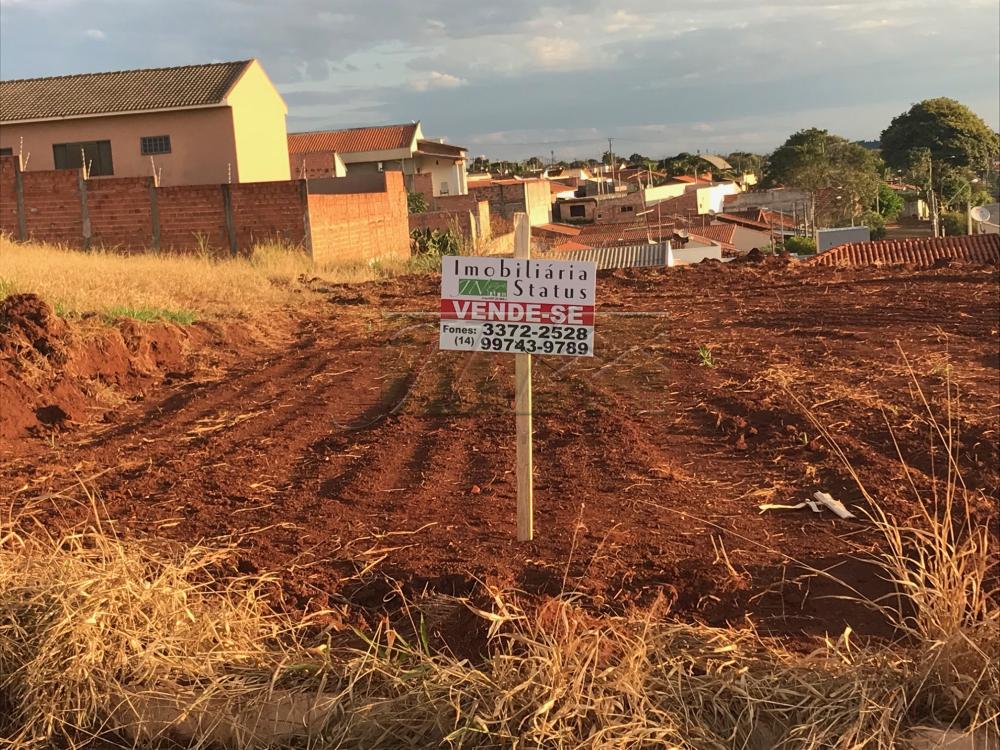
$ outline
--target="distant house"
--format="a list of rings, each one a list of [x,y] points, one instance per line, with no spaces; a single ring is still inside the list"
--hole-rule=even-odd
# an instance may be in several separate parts
[[[431,196],[468,195],[466,170],[467,152],[465,148],[423,138],[420,122],[410,124],[364,127],[347,129],[291,133],[287,139],[287,158],[296,177],[303,161],[316,166],[321,154],[336,155],[345,166],[348,175],[366,172],[399,171],[404,174],[408,189],[418,192],[430,192]],[[302,176],[340,176],[331,172],[324,175],[315,174]]]
[[[90,177],[159,175],[161,186],[287,180],[290,176],[286,146],[286,104],[258,62],[253,59],[232,62],[0,81],[0,154],[20,155],[24,170],[77,169],[84,165]]]

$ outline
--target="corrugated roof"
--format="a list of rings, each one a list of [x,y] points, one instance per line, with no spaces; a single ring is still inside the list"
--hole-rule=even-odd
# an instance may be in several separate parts
[[[335,151],[342,154],[401,149],[407,149],[412,146],[419,123],[406,124],[294,133],[288,134],[288,143],[289,153],[325,151]]]
[[[983,234],[936,238],[913,238],[852,243],[837,246],[806,261],[811,264],[838,266],[875,265],[893,265],[900,264],[930,266],[943,259],[952,259],[962,262],[980,264],[996,264],[1000,259],[1000,234]]]
[[[598,270],[606,269],[666,266],[668,259],[668,242],[656,244],[644,244],[616,247],[593,248],[582,250],[573,250],[555,253],[550,257],[595,263]]]
[[[228,93],[253,60],[164,68],[142,69],[41,78],[0,81],[0,122],[10,122],[53,119],[72,117],[111,115],[120,113],[197,107],[223,104]]]

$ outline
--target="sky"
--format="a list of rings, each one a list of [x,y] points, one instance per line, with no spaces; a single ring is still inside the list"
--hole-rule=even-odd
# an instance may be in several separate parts
[[[554,0],[423,0],[0,0],[0,77],[5,79],[258,58],[288,102],[290,131],[421,121],[424,134],[494,158],[599,158],[613,137],[615,153],[660,157],[681,152],[770,151],[796,130],[816,126],[851,139],[875,139],[893,117],[921,99],[947,95],[969,105],[996,130],[1000,125],[1000,0],[842,0],[832,3],[803,0]]]

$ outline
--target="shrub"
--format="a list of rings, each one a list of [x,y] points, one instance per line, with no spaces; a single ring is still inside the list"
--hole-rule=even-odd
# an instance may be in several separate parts
[[[865,211],[859,218],[861,225],[869,227],[872,241],[884,238],[886,233],[885,224],[885,218],[877,212],[873,211]]]
[[[968,234],[967,223],[967,217],[965,213],[959,212],[946,212],[941,215],[941,224],[947,236],[953,236]]]
[[[409,191],[407,194],[407,200],[408,212],[412,214],[423,213],[428,210],[428,206],[426,198],[422,193]]]
[[[787,252],[802,255],[808,255],[815,254],[817,250],[816,242],[812,237],[794,236],[784,239],[784,248]]]

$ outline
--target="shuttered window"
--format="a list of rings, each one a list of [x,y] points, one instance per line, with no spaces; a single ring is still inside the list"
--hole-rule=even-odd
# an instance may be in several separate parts
[[[113,166],[110,140],[58,144],[53,145],[54,164],[56,169],[77,169],[83,166],[87,166],[89,176],[108,176],[113,175]]]

